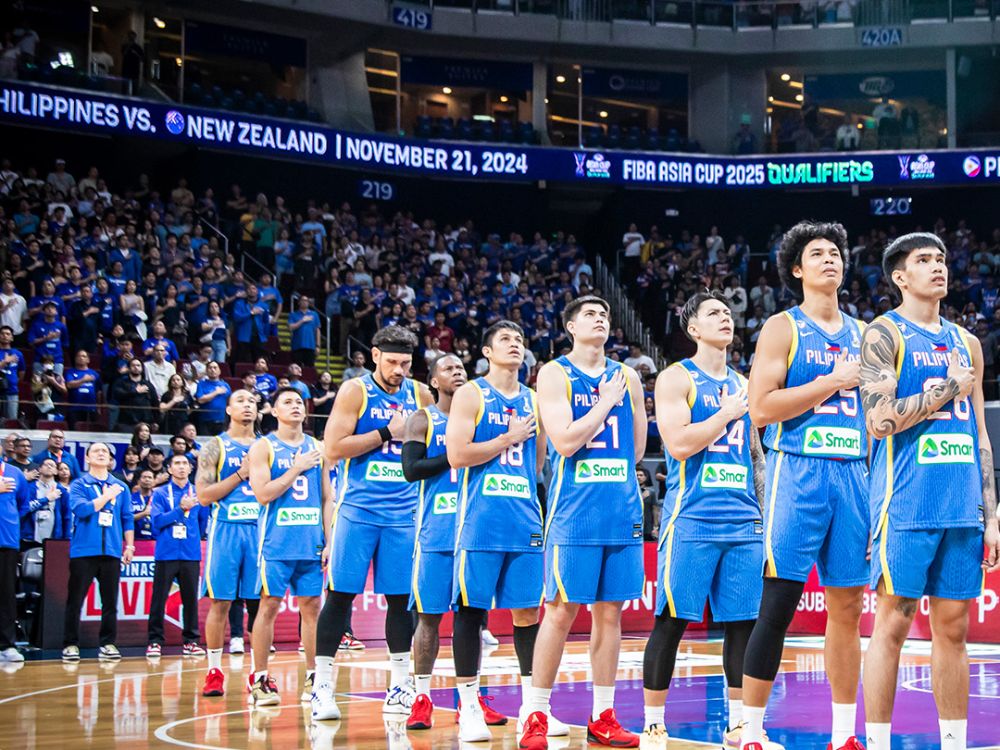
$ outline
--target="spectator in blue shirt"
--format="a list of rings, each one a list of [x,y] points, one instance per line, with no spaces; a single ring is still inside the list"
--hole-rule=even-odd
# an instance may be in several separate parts
[[[45,539],[69,539],[70,530],[72,525],[68,491],[57,483],[57,462],[50,458],[46,458],[39,464],[37,481],[29,483],[28,501],[21,509],[21,531],[22,547],[41,546]]]
[[[301,380],[302,373],[302,369],[300,365],[296,363],[292,363],[288,368],[288,381],[287,385],[297,390],[301,396],[304,402],[308,402],[312,395],[309,385]]]
[[[137,539],[150,540],[154,539],[153,528],[150,518],[152,508],[151,504],[155,486],[155,474],[152,469],[144,468],[138,474],[138,489],[131,494],[131,507],[135,528],[135,535]]]
[[[13,348],[14,333],[11,326],[0,326],[0,405],[0,417],[7,419],[17,419],[19,407],[19,383],[26,369],[25,359],[20,349]]]
[[[245,297],[239,297],[235,299],[232,316],[235,326],[234,361],[252,361],[265,354],[265,347],[269,334],[269,313],[266,305],[261,302],[257,286],[253,284],[247,284]]]
[[[0,659],[15,662],[24,661],[23,656],[15,649],[17,605],[17,568],[19,556],[20,524],[21,511],[28,505],[30,497],[29,485],[20,470],[8,463],[1,463],[0,468]]]
[[[111,267],[117,262],[121,262],[121,275],[126,280],[134,280],[138,284],[142,276],[142,261],[138,252],[131,248],[128,237],[123,234],[118,237],[116,247],[111,250],[108,256],[108,263]]]
[[[163,626],[165,605],[172,583],[176,580],[179,584],[183,614],[183,655],[204,655],[204,651],[198,644],[198,587],[201,553],[201,537],[205,527],[205,514],[196,497],[194,485],[189,481],[192,466],[186,454],[176,454],[171,457],[168,469],[172,480],[154,491],[151,506],[150,518],[156,540],[154,580],[148,625],[148,639],[147,656],[155,657],[160,655],[164,639]]]
[[[101,389],[101,382],[99,373],[89,367],[90,359],[87,351],[82,349],[76,353],[74,367],[64,371],[64,378],[68,393],[67,399],[72,406],[68,410],[68,420],[71,428],[79,421],[87,421],[90,416],[96,413],[97,395]]]
[[[195,399],[199,405],[202,433],[209,435],[214,435],[222,432],[225,425],[225,414],[226,404],[232,388],[227,383],[220,379],[221,371],[219,364],[213,361],[209,363],[206,369],[206,378],[198,382],[195,394]]]
[[[152,336],[144,341],[142,345],[143,357],[148,358],[152,356],[153,350],[157,344],[163,344],[166,348],[165,357],[166,361],[173,363],[178,362],[180,358],[178,350],[174,342],[167,338],[167,330],[166,326],[162,320],[158,320],[153,325],[153,332]]]
[[[277,380],[274,375],[270,374],[268,362],[265,357],[258,357],[255,363],[254,380],[255,378],[254,390],[260,393],[264,396],[265,400],[269,400],[272,395],[277,389]]]
[[[50,431],[45,449],[36,454],[32,458],[32,463],[39,464],[47,458],[53,459],[57,464],[61,462],[66,463],[70,470],[72,479],[78,478],[82,474],[78,461],[70,452],[65,449],[65,433],[60,429],[55,429]]]
[[[119,660],[121,655],[115,644],[117,633],[117,609],[121,565],[130,563],[134,553],[134,525],[128,489],[123,482],[111,475],[112,453],[107,444],[95,441],[87,449],[88,472],[70,485],[70,505],[74,521],[70,545],[70,565],[67,604],[65,612],[63,661],[79,661],[79,632],[80,610],[92,582],[96,576],[102,605],[99,659]]]
[[[62,299],[57,296],[55,285],[51,279],[47,279],[42,282],[41,294],[34,296],[29,300],[27,312],[30,320],[34,321],[42,316],[44,312],[44,307],[47,303],[51,302],[55,304],[57,308],[57,315],[60,319],[64,319],[66,309]]]
[[[38,374],[42,371],[41,358],[46,355],[52,356],[56,375],[63,376],[64,360],[63,349],[69,345],[68,331],[65,325],[57,319],[57,303],[49,301],[43,307],[43,318],[34,320],[28,332],[28,343],[34,350],[33,374]]]
[[[279,289],[273,285],[273,278],[270,273],[264,272],[260,276],[258,287],[259,296],[261,301],[266,304],[272,323],[270,335],[277,335],[276,322],[283,310],[283,297]]]
[[[311,299],[302,294],[297,301],[297,309],[289,315],[288,324],[292,334],[291,348],[293,361],[310,367],[315,365],[316,351],[319,347],[320,333],[320,322],[318,313],[310,309]]]

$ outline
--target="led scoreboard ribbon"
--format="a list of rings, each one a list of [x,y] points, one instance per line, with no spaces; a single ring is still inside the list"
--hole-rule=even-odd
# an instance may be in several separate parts
[[[851,186],[908,187],[1000,183],[1000,150],[823,153],[814,155],[736,157],[592,150],[423,140],[352,133],[310,123],[155,102],[7,80],[0,87],[0,122],[63,129],[81,133],[146,137],[183,144],[390,174],[488,180],[574,182],[648,187],[717,189],[832,188]]]

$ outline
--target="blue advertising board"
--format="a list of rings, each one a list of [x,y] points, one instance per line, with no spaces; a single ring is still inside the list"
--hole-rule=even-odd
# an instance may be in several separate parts
[[[0,83],[0,123],[59,129],[80,133],[142,137],[269,158],[280,158],[383,174],[486,180],[571,182],[673,189],[840,188],[855,186],[900,187],[973,185],[1000,182],[1000,147],[993,150],[823,153],[819,154],[734,157],[648,152],[604,151],[427,140],[348,132],[314,124],[146,101],[91,92],[13,82]]]

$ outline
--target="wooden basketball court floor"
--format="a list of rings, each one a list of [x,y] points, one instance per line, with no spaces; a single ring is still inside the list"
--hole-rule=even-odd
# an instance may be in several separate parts
[[[431,692],[436,709],[432,731],[406,732],[403,720],[384,721],[380,707],[389,668],[385,649],[373,647],[364,652],[339,654],[336,679],[343,720],[312,725],[307,704],[298,702],[304,673],[304,658],[295,651],[278,652],[272,659],[272,671],[282,696],[281,707],[250,710],[242,688],[250,657],[224,655],[223,664],[228,680],[226,697],[205,699],[200,693],[207,660],[167,655],[154,663],[137,654],[110,665],[88,657],[74,666],[52,659],[0,665],[0,746],[1,750],[103,748],[130,750],[189,748],[276,750],[343,748],[347,749],[430,750],[457,748],[450,650],[443,646]],[[822,639],[791,637],[766,720],[771,739],[792,750],[825,749],[830,718],[829,691],[823,672]],[[671,750],[720,747],[726,705],[721,663],[721,641],[713,639],[685,640],[666,708]],[[928,643],[910,641],[905,649],[894,722],[894,750],[934,750],[940,747],[930,684]],[[972,646],[969,747],[1000,750],[1000,645]],[[574,727],[569,738],[551,738],[551,749],[586,748],[586,720],[592,703],[585,642],[569,643],[552,701],[555,714]],[[513,718],[521,701],[516,659],[509,642],[484,653],[484,682],[493,707]],[[633,730],[642,728],[642,638],[626,638],[623,644],[616,699],[620,721]],[[514,750],[517,746],[514,718],[507,726],[494,728],[491,743],[465,744],[464,749]]]

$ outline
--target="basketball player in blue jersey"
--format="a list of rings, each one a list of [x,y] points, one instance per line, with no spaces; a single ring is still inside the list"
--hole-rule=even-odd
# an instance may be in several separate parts
[[[800,305],[771,317],[761,330],[749,382],[749,410],[754,426],[766,428],[763,442],[768,451],[764,508],[766,565],[760,611],[748,644],[744,665],[743,746],[764,741],[763,715],[780,664],[785,636],[814,563],[817,567],[828,610],[824,661],[833,699],[830,750],[851,749],[856,719],[856,702],[861,660],[859,625],[868,570],[865,556],[869,539],[866,464],[868,442],[858,394],[860,343],[863,325],[839,311],[838,291],[843,282],[847,252],[847,234],[841,224],[802,221],[785,234],[777,257],[781,282],[803,299]]]
[[[970,674],[966,643],[970,600],[981,595],[985,573],[1000,568],[1000,554],[993,456],[984,416],[982,347],[975,336],[940,317],[940,302],[949,293],[945,245],[934,234],[916,233],[897,238],[883,253],[883,271],[900,305],[874,321],[865,333],[862,350],[861,391],[867,427],[874,441],[870,496],[873,532],[870,585],[877,591],[876,619],[864,666],[864,693],[868,750],[889,750],[900,653],[922,596],[929,595],[932,638],[931,676],[939,720],[942,750],[966,750]]]
[[[338,491],[329,542],[328,594],[320,616],[317,641],[318,665],[316,698],[312,704],[315,719],[337,719],[341,713],[333,700],[333,661],[346,630],[355,596],[364,590],[370,565],[374,572],[374,591],[387,597],[385,632],[390,658],[390,680],[382,713],[408,717],[415,696],[409,680],[409,655],[414,624],[408,611],[415,533],[413,514],[417,504],[418,484],[407,482],[401,465],[404,428],[408,415],[433,402],[428,386],[411,381],[409,375],[417,339],[410,331],[395,325],[378,330],[371,342],[375,372],[346,382],[338,392],[324,435],[327,463],[342,462],[338,478]]]
[[[657,379],[655,393],[657,421],[666,452],[667,477],[664,510],[670,513],[669,520],[662,524],[658,548],[658,582],[655,625],[645,648],[643,677],[645,710],[643,747],[651,749],[666,746],[664,708],[681,640],[689,623],[701,621],[706,599],[710,602],[713,620],[724,625],[723,666],[728,688],[729,715],[723,748],[738,748],[742,717],[743,658],[760,602],[764,554],[762,513],[760,503],[764,482],[764,458],[759,436],[749,419],[745,378],[727,366],[727,348],[733,343],[734,323],[726,299],[720,291],[693,294],[680,315],[680,327],[697,346],[696,354],[665,369]]]
[[[280,698],[267,671],[269,652],[273,639],[274,623],[287,590],[296,597],[301,619],[301,637],[306,659],[306,678],[302,693],[303,699],[311,699],[314,685],[316,626],[322,592],[326,550],[325,530],[332,515],[332,500],[328,469],[324,464],[322,444],[302,431],[306,413],[304,401],[296,389],[284,386],[275,393],[272,412],[279,425],[274,432],[254,442],[248,454],[251,488],[262,508],[258,519],[259,537],[258,555],[260,604],[252,638],[254,665],[251,700],[257,706],[278,705]]]
[[[544,365],[538,376],[539,413],[553,450],[550,454],[552,478],[545,535],[545,617],[541,623],[533,657],[531,710],[547,715],[549,736],[554,735],[555,723],[551,716],[550,697],[567,636],[581,605],[590,605],[592,622],[590,655],[593,678],[593,704],[588,725],[589,742],[618,747],[637,747],[640,737],[620,727],[614,711],[614,695],[621,638],[621,611],[624,602],[641,596],[644,583],[643,548],[643,509],[634,467],[644,454],[647,434],[641,382],[635,370],[606,358],[604,350],[610,331],[608,302],[596,296],[580,296],[569,303],[562,314],[563,324],[573,343],[572,352]]]
[[[483,614],[493,607],[511,609],[514,645],[520,668],[522,687],[522,710],[518,719],[527,719],[521,748],[545,747],[546,714],[539,712],[526,716],[531,681],[532,663],[544,578],[542,513],[536,484],[545,456],[544,433],[537,424],[536,393],[518,382],[518,371],[524,360],[524,331],[515,323],[504,320],[491,325],[484,333],[482,351],[490,366],[486,375],[460,387],[454,396],[446,430],[447,455],[451,467],[461,470],[459,508],[456,536],[453,598],[459,604],[454,620],[453,648],[457,687],[462,707],[459,723],[460,742],[489,741],[490,734],[479,699],[479,668]]]
[[[224,675],[221,666],[225,629],[232,600],[241,599],[246,601],[249,618],[248,631],[252,633],[259,602],[256,586],[258,571],[257,559],[259,540],[257,523],[260,509],[249,483],[248,452],[254,440],[257,415],[256,399],[248,390],[236,390],[229,398],[226,410],[229,419],[229,430],[206,441],[199,453],[196,489],[198,500],[202,505],[211,507],[211,525],[209,530],[202,593],[212,599],[205,627],[209,671],[202,692],[206,696],[220,696],[224,694]]]

